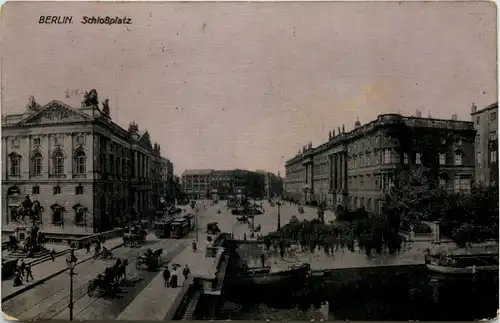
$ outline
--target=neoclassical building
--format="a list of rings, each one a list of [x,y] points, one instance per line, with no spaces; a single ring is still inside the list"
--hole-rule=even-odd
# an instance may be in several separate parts
[[[11,232],[20,225],[12,221],[11,213],[27,195],[34,201],[39,201],[43,209],[41,216],[41,228],[48,235],[59,235],[80,236],[105,231],[120,225],[129,218],[145,218],[155,213],[155,208],[159,206],[161,196],[167,195],[169,179],[173,177],[173,166],[168,159],[162,157],[160,145],[152,143],[148,132],[140,130],[137,124],[131,123],[127,130],[112,122],[108,99],[99,104],[97,92],[93,90],[86,94],[81,106],[76,108],[59,101],[52,101],[45,105],[39,105],[32,97],[23,113],[4,116],[2,120],[2,232]]]
[[[336,131],[331,131],[327,142],[315,147],[310,143],[306,145],[292,158],[286,161],[285,196],[302,202],[323,202],[332,207],[339,205],[350,208],[364,207],[370,211],[379,211],[384,193],[391,187],[394,172],[398,167],[405,168],[417,167],[429,161],[438,169],[439,183],[444,189],[459,191],[469,190],[474,182],[474,151],[475,131],[473,122],[459,121],[454,114],[450,120],[423,118],[418,110],[416,116],[407,117],[396,114],[379,115],[376,119],[364,125],[357,120],[352,131],[346,132],[344,125]],[[424,156],[425,144],[432,141],[437,148],[435,156]]]

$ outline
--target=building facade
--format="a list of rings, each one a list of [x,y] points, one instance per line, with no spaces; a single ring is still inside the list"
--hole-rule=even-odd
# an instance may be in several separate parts
[[[282,179],[274,174],[264,171],[252,171],[240,169],[226,170],[202,169],[198,170],[186,170],[182,175],[182,185],[184,193],[188,194],[192,198],[211,198],[211,193],[216,193],[220,199],[225,199],[233,197],[239,194],[244,194],[265,197],[269,194],[272,196],[280,196],[282,189]]]
[[[86,235],[112,229],[128,220],[147,216],[155,211],[154,207],[159,203],[158,198],[163,192],[162,186],[168,176],[167,160],[161,156],[160,145],[152,144],[147,131],[140,131],[137,124],[131,123],[127,131],[115,123],[111,119],[108,99],[99,106],[97,91],[93,90],[86,94],[81,107],[75,108],[58,101],[52,101],[44,106],[38,105],[32,97],[24,113],[4,116],[2,120],[2,206],[4,213],[2,220],[2,230],[8,233],[21,226],[13,221],[12,213],[28,195],[31,201],[39,201],[42,207],[40,227],[48,235]]]
[[[476,183],[480,185],[492,186],[497,185],[499,176],[498,171],[498,102],[479,110],[473,103],[471,114],[472,121],[477,132],[475,142],[476,170]]]
[[[455,115],[449,120],[422,118],[418,111],[416,117],[406,117],[395,114],[380,115],[376,120],[364,125],[357,120],[352,131],[346,132],[344,126],[330,133],[328,141],[316,147],[309,142],[297,155],[286,162],[285,197],[305,203],[323,202],[330,207],[341,205],[350,209],[363,207],[370,211],[378,211],[385,192],[391,187],[394,171],[399,168],[416,168],[429,162],[439,169],[439,184],[450,190],[469,190],[474,181],[474,146],[475,130],[472,122],[458,121]],[[435,156],[424,156],[425,145],[430,142],[436,143],[437,150]]]
[[[215,171],[212,169],[194,169],[190,170],[185,170],[182,174],[182,190],[189,198],[194,199],[209,199],[211,194],[211,183],[212,173]]]

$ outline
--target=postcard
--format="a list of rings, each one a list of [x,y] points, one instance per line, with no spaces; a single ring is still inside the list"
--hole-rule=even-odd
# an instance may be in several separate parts
[[[498,308],[498,140],[497,20],[494,2],[286,2],[11,2],[2,6],[1,127],[2,310],[6,319],[29,320],[266,320],[289,321],[334,320],[461,321],[495,318]]]

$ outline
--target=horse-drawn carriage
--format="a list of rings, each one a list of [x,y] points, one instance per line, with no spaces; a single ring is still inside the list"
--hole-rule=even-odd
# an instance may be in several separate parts
[[[137,246],[137,245],[145,242],[147,234],[146,230],[143,228],[138,226],[135,226],[128,228],[123,235],[123,239],[125,246],[129,246],[133,247]]]
[[[128,264],[127,260],[122,261],[118,259],[114,266],[106,268],[104,274],[99,274],[96,278],[91,280],[88,284],[87,291],[88,296],[92,297],[101,295],[106,296],[114,293],[126,277],[126,268]]]
[[[136,262],[136,268],[139,269],[143,268],[144,266],[149,270],[154,270],[160,267],[161,257],[162,252],[163,254],[163,249],[158,249],[153,252],[150,248],[149,248],[143,256],[139,256]]]

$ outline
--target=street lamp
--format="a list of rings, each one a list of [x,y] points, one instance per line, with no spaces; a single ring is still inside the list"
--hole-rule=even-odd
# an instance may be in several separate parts
[[[277,230],[279,231],[281,227],[281,217],[280,212],[281,202],[279,201],[277,202],[278,212],[278,219]]]
[[[66,262],[69,269],[70,281],[70,301],[68,306],[69,310],[69,320],[72,321],[73,319],[73,306],[74,308],[73,299],[73,276],[77,274],[74,273],[74,269],[76,265],[78,260],[74,254],[74,249],[72,248],[70,252],[70,255],[66,258]]]

